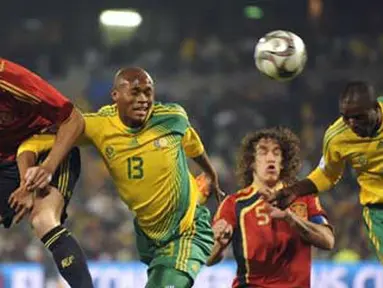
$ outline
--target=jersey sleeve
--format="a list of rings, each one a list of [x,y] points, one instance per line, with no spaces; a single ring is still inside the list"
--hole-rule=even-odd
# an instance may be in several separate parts
[[[184,135],[182,141],[182,145],[185,151],[187,157],[194,158],[200,156],[204,151],[204,147],[202,142],[198,134],[193,127],[188,127],[185,134]]]
[[[218,221],[222,219],[223,219],[234,228],[236,227],[236,223],[235,202],[235,198],[232,196],[227,196],[223,201],[218,208],[216,213],[213,219],[213,225]]]
[[[19,147],[17,152],[17,156],[18,156],[22,153],[27,151],[32,152],[37,155],[41,152],[46,151],[52,148],[53,145],[55,140],[55,135],[35,135],[30,138],[22,143]]]
[[[324,137],[323,150],[323,154],[321,158],[320,162],[318,166],[308,177],[315,185],[319,191],[324,191],[329,189],[335,185],[341,178],[344,170],[345,165],[345,161],[341,155],[339,144],[336,143],[335,139],[331,139],[331,135],[328,135],[328,131]]]
[[[21,101],[30,103],[32,105],[38,105],[40,114],[44,118],[48,119],[54,123],[60,123],[66,120],[70,115],[73,109],[73,104],[52,86],[37,75],[23,67],[5,59],[0,58],[0,88],[11,93],[15,98]]]
[[[320,203],[319,197],[312,195],[308,195],[310,196],[306,196],[306,200],[308,212],[308,220],[313,223],[325,225],[329,225],[328,221],[327,214],[323,208],[322,207]]]
[[[84,138],[94,143],[98,143],[98,139],[99,139],[101,135],[100,130],[104,125],[105,123],[104,119],[100,118],[100,116],[96,113],[86,113],[88,114],[83,114],[85,122]]]
[[[43,152],[49,150],[53,147],[55,140],[55,135],[49,134],[38,134],[40,135],[35,135],[23,142],[19,147],[17,152],[17,156],[18,156],[22,153],[27,151],[32,152],[37,155],[38,155]],[[89,142],[85,137],[81,136],[76,142],[75,146],[83,146],[89,144]]]

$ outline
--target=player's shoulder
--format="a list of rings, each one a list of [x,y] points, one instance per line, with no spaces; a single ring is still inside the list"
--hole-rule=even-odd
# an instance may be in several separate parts
[[[324,135],[324,140],[323,138],[324,146],[326,147],[331,143],[333,144],[338,141],[342,139],[345,134],[347,134],[347,133],[349,129],[345,122],[343,121],[342,117],[340,117],[330,125],[327,129]]]
[[[253,195],[257,192],[253,186],[250,186],[243,188],[239,190],[235,193],[234,192],[233,197],[236,202],[239,201],[247,199]]]
[[[168,115],[179,116],[183,117],[187,119],[188,118],[187,114],[185,110],[180,104],[171,102],[168,103],[156,102],[153,107],[153,115],[155,116]]]
[[[100,108],[97,112],[89,113],[83,113],[84,117],[91,117],[89,118],[96,117],[101,117],[99,118],[107,117],[111,117],[116,116],[118,111],[117,108],[116,104],[112,104],[114,105],[106,105]]]

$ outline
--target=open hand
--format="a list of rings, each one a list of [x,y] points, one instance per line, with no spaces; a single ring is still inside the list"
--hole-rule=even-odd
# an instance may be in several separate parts
[[[14,218],[13,223],[19,223],[23,218],[23,217],[31,211],[33,207],[34,201],[34,197],[33,192],[28,191],[28,190],[25,183],[21,183],[20,187],[15,190],[11,195],[9,198],[8,202],[11,208],[15,210],[16,214]]]

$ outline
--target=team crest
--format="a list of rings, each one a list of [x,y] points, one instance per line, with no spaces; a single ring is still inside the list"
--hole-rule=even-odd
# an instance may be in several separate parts
[[[201,266],[197,263],[193,263],[191,266],[191,268],[195,273],[199,271],[200,267]]]
[[[115,151],[113,147],[111,146],[107,146],[105,149],[105,154],[108,159],[112,159],[115,155]]]
[[[357,162],[358,162],[361,167],[362,165],[362,167],[367,165],[368,164],[368,160],[366,156],[365,155],[361,155],[357,158]]]
[[[154,146],[159,149],[162,148],[164,148],[168,146],[168,140],[164,137],[157,139],[154,141]]]
[[[376,149],[378,150],[383,148],[383,141],[379,141],[379,142]]]
[[[304,219],[307,219],[308,217],[308,209],[306,204],[305,203],[297,202],[298,203],[293,203],[290,207],[293,213],[300,217]]]

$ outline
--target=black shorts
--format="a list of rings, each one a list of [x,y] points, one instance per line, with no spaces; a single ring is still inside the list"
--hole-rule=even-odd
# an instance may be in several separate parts
[[[56,187],[63,195],[65,205],[61,217],[61,223],[63,223],[67,217],[66,211],[75,186],[80,174],[81,167],[80,150],[76,147],[70,151],[68,155],[61,164],[52,178],[50,185]],[[16,162],[9,162],[0,164],[0,215],[3,219],[2,223],[6,229],[11,226],[15,211],[9,207],[8,200],[13,191],[14,191],[19,187],[20,179]],[[44,152],[38,158],[38,162],[40,163],[45,159],[49,152]]]

